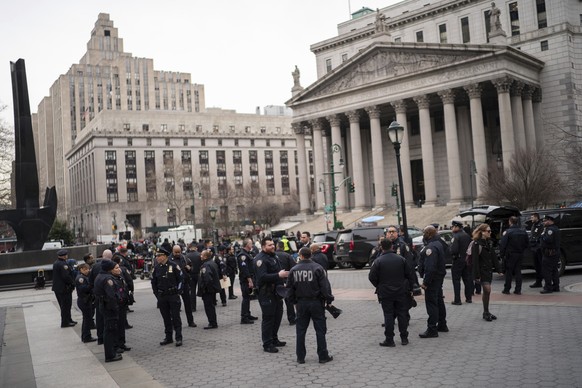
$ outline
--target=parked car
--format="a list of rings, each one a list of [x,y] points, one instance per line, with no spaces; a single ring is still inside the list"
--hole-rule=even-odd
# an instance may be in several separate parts
[[[385,226],[371,226],[369,227],[358,227],[351,229],[347,229],[339,231],[336,241],[336,254],[335,259],[338,264],[348,263],[356,269],[362,269],[370,260],[373,250],[378,243],[379,238],[384,235]]]
[[[559,271],[560,277],[564,273],[566,266],[577,265],[582,265],[582,208],[561,208],[559,209],[548,209],[525,211],[521,213],[521,226],[529,231],[531,224],[530,218],[533,213],[539,213],[541,219],[548,214],[555,217],[555,223],[560,229],[560,249],[561,253],[560,258]],[[534,268],[533,261],[533,253],[528,249],[524,255],[522,266],[524,268]]]
[[[484,217],[484,222],[491,226],[492,231],[491,236],[496,247],[504,232],[509,226],[509,217],[514,216],[519,217],[521,213],[518,208],[511,206],[497,206],[483,205],[481,206],[477,206],[460,212],[459,216],[463,218],[479,216]],[[470,229],[474,229],[480,222],[474,222]]]
[[[336,267],[336,263],[334,259],[335,247],[338,231],[330,231],[326,232],[315,233],[312,237],[312,242],[319,244],[322,252],[327,256],[328,262],[328,269],[332,269]]]

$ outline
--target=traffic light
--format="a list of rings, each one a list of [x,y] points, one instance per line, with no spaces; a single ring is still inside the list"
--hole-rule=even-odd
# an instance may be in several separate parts
[[[191,205],[190,208],[190,213],[193,214],[194,214],[194,205]]]
[[[397,195],[397,185],[395,184],[392,185],[391,194],[394,197],[398,196]]]
[[[349,191],[350,193],[354,193],[355,191],[355,186],[353,182],[350,182],[349,185]]]

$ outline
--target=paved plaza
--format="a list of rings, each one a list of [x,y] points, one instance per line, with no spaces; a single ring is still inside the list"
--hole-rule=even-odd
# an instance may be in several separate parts
[[[362,387],[373,386],[418,387],[582,387],[581,347],[582,341],[582,269],[569,270],[562,279],[562,292],[543,296],[526,286],[534,280],[531,273],[525,276],[523,295],[502,295],[502,280],[494,279],[491,310],[499,319],[493,322],[483,321],[479,295],[475,297],[475,303],[453,306],[450,272],[445,280],[445,295],[450,333],[441,333],[437,339],[420,339],[417,334],[425,330],[427,316],[422,296],[417,307],[411,310],[410,345],[401,347],[397,333],[395,349],[377,346],[383,340],[382,313],[367,278],[368,270],[330,270],[329,275],[336,297],[335,304],[345,312],[336,320],[328,316],[328,346],[334,362],[322,365],[318,363],[313,326],[308,331],[306,364],[297,365],[294,346],[295,327],[287,324],[285,313],[279,337],[289,343],[276,354],[263,353],[260,340],[260,321],[253,325],[240,325],[240,299],[228,301],[227,307],[217,307],[219,329],[202,330],[207,323],[200,298],[195,318],[198,328],[183,327],[184,344],[180,349],[172,345],[163,347],[158,344],[164,337],[162,320],[148,281],[137,280],[135,312],[127,316],[134,328],[127,331],[127,344],[133,348],[120,362],[104,364],[103,348],[95,343],[83,344],[80,340],[80,324],[73,328],[60,329],[57,303],[50,289],[0,292],[0,335],[3,345],[0,351],[0,387],[49,387],[74,386],[109,387],[186,387],[197,386],[220,387]],[[259,304],[255,300],[251,304],[252,314],[260,316]],[[81,313],[74,308],[72,317],[80,323]]]

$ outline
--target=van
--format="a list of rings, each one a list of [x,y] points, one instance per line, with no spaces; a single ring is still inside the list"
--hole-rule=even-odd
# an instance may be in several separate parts
[[[45,242],[43,245],[42,250],[61,249],[63,246],[64,245],[62,240],[57,241],[53,240],[51,241]]]
[[[377,246],[379,239],[384,236],[385,226],[372,226],[368,227],[358,227],[351,229],[339,230],[336,241],[336,252],[335,259],[338,264],[344,265],[348,263],[356,269],[362,269],[365,265],[369,263],[372,256],[373,249]]]
[[[559,273],[561,277],[565,270],[566,266],[578,265],[582,265],[582,208],[560,208],[558,209],[544,209],[527,211],[521,212],[521,226],[529,232],[531,228],[531,222],[530,218],[533,213],[538,213],[542,220],[546,214],[555,217],[555,223],[560,230],[560,253]],[[524,268],[534,268],[533,259],[533,253],[528,249],[524,255],[522,266]]]

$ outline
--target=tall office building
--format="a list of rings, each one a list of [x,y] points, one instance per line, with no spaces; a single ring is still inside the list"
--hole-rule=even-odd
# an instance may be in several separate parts
[[[312,45],[311,50],[316,56],[318,80],[294,95],[287,105],[293,109],[293,126],[299,143],[308,135],[313,135],[314,154],[319,156],[314,162],[314,180],[327,179],[325,159],[332,157],[336,167],[342,157],[345,162],[345,176],[351,176],[355,186],[353,194],[342,185],[337,192],[338,209],[359,209],[387,206],[389,187],[397,180],[394,149],[385,130],[394,119],[406,128],[401,151],[405,197],[408,205],[423,200],[427,206],[443,205],[464,206],[475,196],[478,203],[484,190],[480,178],[496,168],[507,168],[517,150],[540,151],[544,146],[563,155],[569,146],[580,145],[582,135],[581,95],[578,91],[582,78],[582,3],[577,0],[504,0],[493,3],[489,0],[443,0],[429,3],[424,0],[408,0],[376,11],[365,8],[354,13],[351,19],[338,25],[338,35]],[[306,212],[311,206],[308,193],[301,187],[310,187],[306,174],[300,170],[301,209]],[[558,165],[562,172],[573,173],[573,169],[564,158]],[[327,202],[320,192],[315,207],[321,209]]]
[[[83,58],[55,81],[50,90],[50,96],[43,99],[33,120],[39,136],[37,151],[40,168],[41,187],[56,185],[59,201],[58,217],[68,221],[81,241],[106,240],[116,232],[132,230],[139,236],[163,226],[195,222],[198,226],[210,224],[208,207],[217,206],[216,226],[224,233],[234,233],[249,216],[248,210],[254,203],[275,202],[292,209],[296,203],[297,162],[296,139],[291,130],[291,117],[282,115],[239,114],[234,111],[214,108],[206,110],[203,85],[193,83],[188,73],[155,70],[153,59],[135,57],[123,51],[123,42],[108,15],[102,13],[95,24]]]

